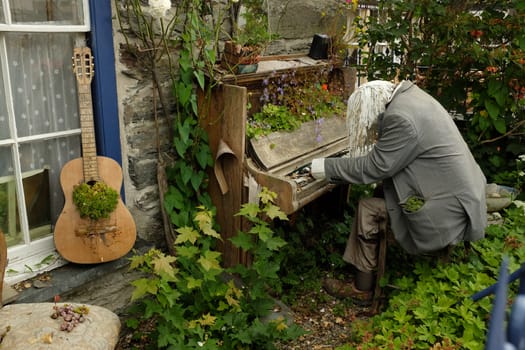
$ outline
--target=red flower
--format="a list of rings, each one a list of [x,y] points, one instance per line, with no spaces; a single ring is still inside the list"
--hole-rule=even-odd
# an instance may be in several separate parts
[[[328,84],[324,83],[323,83],[321,87],[323,88],[321,89],[327,91],[328,89]]]
[[[483,35],[483,31],[479,30],[471,30],[470,33],[471,36],[477,39],[478,38],[479,38]]]

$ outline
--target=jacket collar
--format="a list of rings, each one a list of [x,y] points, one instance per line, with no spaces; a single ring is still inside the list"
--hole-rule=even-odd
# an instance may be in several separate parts
[[[398,94],[402,93],[410,88],[414,85],[411,81],[406,80],[402,80],[395,89],[389,101],[389,104]]]

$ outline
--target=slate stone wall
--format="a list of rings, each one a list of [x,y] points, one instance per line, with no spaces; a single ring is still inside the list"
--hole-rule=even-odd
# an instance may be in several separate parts
[[[151,77],[142,70],[140,64],[130,58],[123,49],[125,40],[121,32],[117,18],[114,14],[113,32],[115,49],[120,121],[124,168],[126,203],[136,221],[139,237],[161,246],[165,241],[161,215],[157,177],[158,147],[163,151],[169,151],[171,142],[168,122],[162,116],[162,111],[157,107],[157,121],[154,113]],[[278,33],[280,37],[267,48],[267,55],[302,53],[308,53],[310,44],[315,33],[326,33],[333,22],[333,17],[326,15],[335,12],[337,0],[287,0],[269,0],[267,4],[269,12],[270,31]],[[170,99],[169,91],[166,86],[165,98]]]

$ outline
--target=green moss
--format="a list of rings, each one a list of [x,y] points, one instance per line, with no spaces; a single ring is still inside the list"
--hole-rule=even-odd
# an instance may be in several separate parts
[[[119,195],[117,191],[102,182],[96,182],[92,183],[83,183],[74,187],[73,196],[73,201],[83,218],[87,217],[93,220],[97,220],[103,218],[108,218],[115,209],[118,203]]]
[[[403,207],[406,212],[410,212],[410,213],[418,211],[425,203],[425,200],[422,198],[414,196],[412,196],[407,199],[406,203],[404,203]]]

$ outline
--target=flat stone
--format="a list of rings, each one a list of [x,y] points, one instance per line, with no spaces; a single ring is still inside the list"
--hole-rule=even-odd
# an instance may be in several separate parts
[[[10,303],[14,301],[15,301],[18,296],[18,292],[13,288],[4,282],[3,281],[3,285],[0,308],[2,304],[3,305]]]
[[[5,335],[0,345],[1,349],[41,349],[54,350],[71,349],[94,350],[107,350],[114,349],[118,341],[121,324],[118,315],[100,306],[61,302],[56,305],[72,304],[74,306],[87,306],[89,310],[84,322],[79,324],[70,332],[60,330],[60,326],[63,321],[61,317],[55,319],[51,318],[54,303],[35,303],[6,305],[0,311],[0,336]]]

